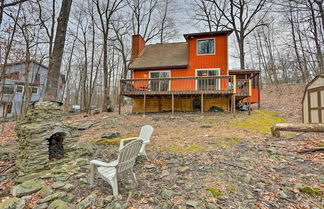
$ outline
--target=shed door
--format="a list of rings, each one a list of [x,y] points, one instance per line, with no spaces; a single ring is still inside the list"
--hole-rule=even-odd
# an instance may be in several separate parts
[[[309,122],[312,123],[323,123],[324,121],[324,87],[319,87],[321,88],[310,89],[308,92],[309,111]]]

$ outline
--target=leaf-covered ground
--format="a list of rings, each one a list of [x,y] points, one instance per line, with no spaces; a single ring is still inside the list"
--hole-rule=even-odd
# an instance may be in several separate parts
[[[170,113],[150,114],[145,116],[129,114],[129,107],[124,108],[122,116],[115,113],[104,113],[86,117],[82,114],[64,117],[64,120],[72,125],[86,124],[93,124],[91,128],[80,132],[80,142],[85,142],[98,140],[102,134],[111,131],[117,131],[121,133],[121,138],[135,136],[139,133],[141,126],[149,124],[155,128],[147,151],[150,161],[140,158],[134,169],[139,183],[138,187],[129,181],[130,177],[126,175],[122,177],[119,186],[121,196],[115,201],[129,208],[275,208],[324,208],[323,194],[324,182],[324,152],[318,152],[302,154],[297,151],[316,146],[323,146],[324,140],[324,134],[306,134],[284,133],[281,138],[271,138],[270,133],[270,127],[277,122],[295,122],[301,120],[300,103],[302,86],[284,86],[287,91],[283,91],[280,87],[265,88],[262,92],[262,110],[254,110],[250,116],[243,112],[239,112],[235,117],[227,113],[206,113],[203,117],[198,113],[176,113],[173,117]],[[92,194],[97,194],[96,202],[92,204],[93,208],[118,207],[110,202],[110,198],[102,205],[98,203],[101,198],[110,197],[112,190],[108,183],[97,179],[94,189],[89,189],[86,178],[80,181],[80,175],[72,175],[67,182],[76,186],[71,192],[75,197],[70,206],[77,205]],[[0,198],[5,199],[11,197],[10,190],[14,184],[15,172],[12,158],[0,161],[0,175],[1,183]],[[98,158],[107,161],[114,160],[117,156],[118,145],[108,144],[102,144],[98,153],[90,159]],[[14,122],[5,124],[8,135],[1,138],[3,149],[11,149],[15,147],[13,130]],[[26,205],[29,209],[36,204],[39,198],[37,192]],[[83,166],[79,172],[88,178],[89,172],[88,166]],[[280,98],[274,97],[280,93]],[[52,184],[50,179],[48,185]]]

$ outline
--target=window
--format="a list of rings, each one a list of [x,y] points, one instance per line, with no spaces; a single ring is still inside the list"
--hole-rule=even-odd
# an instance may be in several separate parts
[[[16,93],[23,93],[24,86],[18,85],[16,87]]]
[[[200,69],[202,70],[197,70],[197,77],[206,77],[206,79],[201,79],[197,80],[197,90],[206,91],[220,90],[220,78],[207,78],[210,76],[219,76],[220,74],[220,70],[218,69]]]
[[[14,92],[14,91],[13,87],[5,86],[2,88],[3,94],[13,94]]]
[[[198,49],[197,53],[198,55],[202,55],[215,54],[215,45],[214,41],[216,40],[212,39],[204,39],[202,40],[198,40]]]
[[[37,94],[38,92],[38,88],[37,87],[33,87],[32,90],[32,94]]]
[[[150,90],[153,91],[168,91],[170,87],[170,80],[151,80],[150,83]],[[150,72],[150,78],[169,78],[170,76],[170,71],[154,71]]]

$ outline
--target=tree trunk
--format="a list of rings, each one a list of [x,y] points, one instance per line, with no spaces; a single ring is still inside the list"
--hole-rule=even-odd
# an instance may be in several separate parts
[[[274,125],[271,129],[272,136],[279,137],[280,137],[280,131],[299,132],[319,132],[324,133],[324,124],[305,124],[299,123],[301,124],[283,123],[276,123],[278,124]]]
[[[62,4],[60,12],[58,19],[58,21],[55,38],[53,50],[52,54],[49,59],[49,67],[48,71],[46,88],[44,98],[45,101],[55,101],[58,99],[57,96],[57,91],[59,82],[60,74],[60,69],[64,50],[65,40],[69,16],[71,8],[72,0],[62,0]]]

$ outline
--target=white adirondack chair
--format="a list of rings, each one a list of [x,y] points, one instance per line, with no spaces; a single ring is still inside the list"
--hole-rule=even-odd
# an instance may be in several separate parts
[[[130,143],[129,143],[123,147],[120,151],[118,155],[118,159],[109,163],[103,162],[98,160],[94,160],[90,161],[91,170],[90,183],[90,187],[93,187],[95,177],[95,173],[108,182],[112,187],[114,196],[118,196],[118,175],[122,173],[127,171],[131,171],[134,180],[137,184],[137,180],[134,172],[133,171],[133,167],[135,163],[136,157],[137,157],[143,143],[143,140],[136,140]]]
[[[139,139],[143,140],[143,143],[139,153],[139,155],[143,155],[145,156],[147,160],[149,160],[145,150],[146,145],[150,142],[150,138],[152,134],[154,129],[153,127],[149,125],[146,125],[141,128],[141,129],[139,137],[134,137],[130,138],[122,139],[120,143],[119,150],[120,150],[125,146],[125,142]]]

